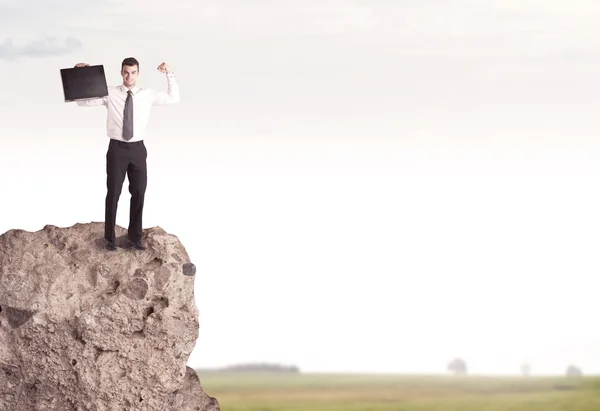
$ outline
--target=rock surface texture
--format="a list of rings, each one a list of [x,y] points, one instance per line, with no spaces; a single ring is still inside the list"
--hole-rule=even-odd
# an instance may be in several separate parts
[[[194,298],[195,267],[190,261],[186,250],[176,237],[157,227],[144,230],[144,241],[148,248],[142,251],[124,247],[125,230],[117,226],[118,248],[115,252],[103,249],[103,223],[90,223],[64,228],[49,226],[35,232],[11,230],[0,236],[0,411],[37,411],[46,410],[69,411],[219,411],[218,401],[204,393],[197,374],[185,365],[198,337],[198,312]]]

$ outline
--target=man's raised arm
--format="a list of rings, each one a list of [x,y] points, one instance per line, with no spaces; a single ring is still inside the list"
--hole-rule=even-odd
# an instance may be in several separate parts
[[[76,102],[78,106],[94,106],[107,105],[107,101],[108,101],[106,97],[99,97],[101,98],[96,98],[84,100],[77,100]],[[74,66],[75,68],[80,67],[85,67],[90,65],[87,63],[78,63]]]
[[[158,66],[157,70],[161,72],[166,74],[167,80],[167,91],[158,91],[154,94],[153,105],[163,105],[175,103],[179,102],[180,98],[179,90],[179,86],[175,78],[175,76],[168,65],[164,62]]]

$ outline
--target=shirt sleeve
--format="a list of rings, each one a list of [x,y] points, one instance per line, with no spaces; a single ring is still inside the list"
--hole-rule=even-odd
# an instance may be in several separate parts
[[[176,80],[175,76],[173,72],[166,73],[167,83],[167,91],[155,91],[153,98],[153,105],[163,105],[175,103],[179,102],[180,98],[179,90],[179,86]]]
[[[103,105],[107,106],[108,101],[108,97],[100,97],[102,98],[97,98],[82,100],[77,100],[76,102],[78,106],[82,106],[86,107],[93,106],[98,106]]]

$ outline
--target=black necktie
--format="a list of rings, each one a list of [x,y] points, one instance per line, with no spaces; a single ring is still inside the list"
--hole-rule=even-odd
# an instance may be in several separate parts
[[[127,93],[128,94],[125,102],[123,118],[123,133],[122,135],[125,140],[130,140],[133,136],[133,106],[132,93],[129,89]]]

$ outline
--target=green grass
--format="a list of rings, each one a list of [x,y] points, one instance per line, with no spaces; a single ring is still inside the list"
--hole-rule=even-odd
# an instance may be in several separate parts
[[[485,377],[469,376],[458,377],[441,376],[360,375],[243,373],[208,373],[199,373],[204,390],[210,395],[217,398],[223,411],[430,411],[600,411],[600,379],[591,377],[574,379],[560,378]]]

